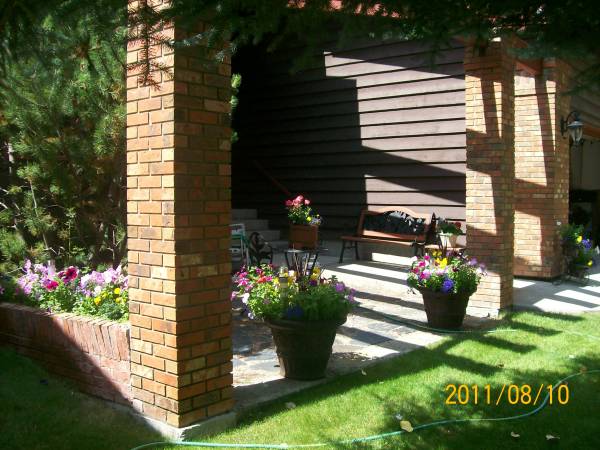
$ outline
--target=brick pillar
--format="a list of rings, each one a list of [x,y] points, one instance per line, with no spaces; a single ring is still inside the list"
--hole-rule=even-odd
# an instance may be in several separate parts
[[[513,116],[514,112],[514,59],[509,55],[507,40],[493,40],[485,50],[469,47],[465,51],[467,154],[466,189],[467,246],[469,255],[486,264],[488,269],[488,276],[484,277],[477,292],[471,299],[470,306],[482,310],[498,310],[512,304],[513,258],[513,224],[514,204],[513,200],[514,162],[513,146],[514,142]]]
[[[569,139],[561,137],[560,128],[561,116],[566,118],[570,110],[570,96],[563,94],[567,89],[569,73],[567,65],[560,61],[546,60],[542,74],[535,76],[525,71],[517,71],[515,75],[515,199],[516,203],[515,220],[515,275],[545,278],[550,278],[559,275],[561,268],[561,249],[557,223],[568,223],[569,183]]]
[[[197,48],[174,52],[163,46],[154,55],[170,70],[171,78],[164,73],[156,73],[157,87],[139,85],[136,73],[128,73],[127,88],[128,249],[130,283],[131,365],[134,406],[145,415],[179,428],[232,409],[232,345],[231,341],[229,232],[230,212],[230,130],[229,125],[230,67],[228,63],[217,64]],[[128,62],[138,61],[139,43],[133,41],[128,48]],[[162,31],[168,37],[181,37],[179,30],[172,28]]]

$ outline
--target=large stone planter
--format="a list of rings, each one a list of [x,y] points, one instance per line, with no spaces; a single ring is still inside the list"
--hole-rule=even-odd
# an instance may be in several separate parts
[[[290,248],[303,249],[315,249],[318,244],[318,226],[304,225],[298,225],[290,224],[289,235],[289,244]]]
[[[281,375],[287,378],[301,380],[312,380],[324,378],[326,368],[332,352],[332,347],[338,327],[345,323],[346,319],[341,320],[317,321],[273,320],[267,320],[266,324],[270,327],[274,340],[279,361]]]
[[[417,288],[423,297],[424,306],[427,317],[428,325],[433,328],[446,329],[457,329],[461,327],[466,314],[466,310],[470,295],[438,292]]]

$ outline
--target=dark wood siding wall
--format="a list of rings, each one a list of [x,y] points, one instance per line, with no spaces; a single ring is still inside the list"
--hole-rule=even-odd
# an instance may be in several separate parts
[[[366,207],[404,206],[458,220],[465,220],[465,88],[463,63],[464,49],[458,42],[435,55],[435,64],[431,65],[432,53],[420,42],[367,42],[339,51],[324,51],[319,63],[294,75],[290,74],[289,52],[267,55],[256,50],[241,53],[233,67],[243,75],[239,106],[234,123],[240,137],[233,150],[233,206],[259,208],[261,215],[277,226],[285,225],[284,195],[259,173],[252,162],[257,160],[265,170],[293,193],[306,195],[325,219],[324,227],[332,233],[355,228],[360,210]]]
[[[600,130],[600,93],[596,92],[587,91],[584,93],[578,93],[572,96],[571,105],[572,109],[579,111],[581,119],[584,124],[584,135],[586,130],[585,124],[590,125],[595,128]]]

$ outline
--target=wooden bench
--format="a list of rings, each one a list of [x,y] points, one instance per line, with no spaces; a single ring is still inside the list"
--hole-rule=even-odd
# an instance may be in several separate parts
[[[355,258],[359,260],[358,247],[358,242],[388,245],[394,245],[413,246],[415,255],[424,254],[425,245],[436,244],[436,216],[432,213],[419,213],[403,207],[387,207],[387,208],[363,210],[360,214],[356,234],[352,236],[341,236],[342,248],[339,261],[341,264],[346,249],[355,248]]]

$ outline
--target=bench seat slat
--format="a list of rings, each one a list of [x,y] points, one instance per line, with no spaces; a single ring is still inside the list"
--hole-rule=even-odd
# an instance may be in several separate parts
[[[350,236],[342,236],[341,238],[342,240],[360,242],[369,242],[378,243],[393,244],[409,246],[413,244],[416,241],[408,240],[388,239],[376,238],[372,237]]]

